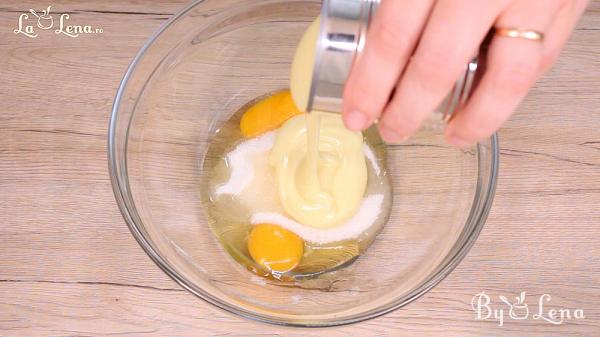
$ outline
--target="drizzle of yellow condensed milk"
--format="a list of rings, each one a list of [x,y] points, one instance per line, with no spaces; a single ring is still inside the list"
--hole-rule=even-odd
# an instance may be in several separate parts
[[[305,225],[317,228],[331,228],[344,222],[355,214],[363,198],[367,183],[367,169],[363,149],[363,138],[361,132],[353,132],[345,128],[340,114],[313,111],[289,119],[277,132],[275,143],[270,156],[270,162],[275,168],[280,200],[285,210],[296,220]],[[315,49],[319,26],[318,17],[305,32],[297,48],[292,67],[290,89],[295,103],[301,111],[306,111],[314,63]]]

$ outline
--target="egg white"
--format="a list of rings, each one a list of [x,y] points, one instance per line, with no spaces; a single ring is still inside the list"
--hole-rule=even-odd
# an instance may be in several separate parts
[[[384,194],[373,194],[365,196],[355,214],[345,222],[335,227],[324,229],[315,228],[298,222],[287,216],[279,200],[277,189],[277,184],[273,170],[268,161],[269,154],[274,144],[275,136],[275,130],[243,142],[225,156],[230,171],[229,178],[215,189],[215,195],[230,195],[239,199],[241,203],[251,211],[250,224],[268,223],[276,224],[294,233],[306,241],[318,244],[323,244],[356,238],[376,223],[382,209],[384,201]],[[376,174],[380,173],[380,169],[373,152],[369,146],[365,144],[364,149],[365,156]]]

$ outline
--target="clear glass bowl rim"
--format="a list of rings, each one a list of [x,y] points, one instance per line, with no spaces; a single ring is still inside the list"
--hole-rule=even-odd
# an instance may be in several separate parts
[[[349,318],[332,321],[317,322],[313,321],[285,320],[255,313],[217,299],[209,293],[197,287],[186,279],[162,257],[152,246],[149,239],[140,228],[144,225],[139,225],[135,220],[127,204],[125,190],[129,190],[129,185],[126,180],[119,179],[119,164],[117,158],[116,140],[119,109],[125,88],[138,63],[144,56],[151,45],[175,22],[205,0],[194,0],[164,23],[146,42],[131,62],[124,76],[119,85],[112,108],[108,132],[108,166],[113,192],[120,211],[130,231],[138,243],[159,268],[181,286],[203,300],[223,310],[243,317],[261,322],[285,326],[300,327],[319,327],[338,326],[356,323],[381,316],[397,309],[417,299],[434,287],[446,277],[462,261],[476,241],[484,225],[491,208],[495,194],[499,165],[499,146],[497,133],[490,137],[490,155],[491,159],[489,177],[487,184],[487,188],[479,198],[483,198],[483,203],[478,214],[473,214],[476,223],[471,232],[462,246],[435,275],[424,283],[409,296],[365,314]],[[127,147],[127,140],[125,140],[125,150]]]

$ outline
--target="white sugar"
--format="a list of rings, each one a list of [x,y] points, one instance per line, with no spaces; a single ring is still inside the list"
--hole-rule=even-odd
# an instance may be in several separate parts
[[[228,154],[226,159],[231,171],[229,180],[216,188],[216,195],[227,194],[239,195],[252,181],[255,175],[254,168],[254,164],[250,157],[257,154],[268,152],[273,147],[275,139],[275,132],[273,131],[251,139],[240,144],[232,151]]]
[[[365,197],[354,216],[344,223],[332,228],[324,229],[315,228],[301,224],[283,215],[276,213],[257,213],[252,216],[251,221],[252,224],[266,223],[274,223],[296,234],[307,241],[315,243],[325,243],[355,238],[372,226],[379,217],[384,199],[382,193]]]
[[[375,157],[375,155],[370,147],[365,143],[363,146],[363,151],[367,159],[371,162],[372,166],[373,169],[376,175],[380,175],[381,170]]]
[[[271,223],[279,225],[293,232],[307,241],[320,244],[356,238],[378,222],[385,199],[384,194],[370,194],[364,198],[354,216],[342,224],[328,229],[319,229],[304,225],[286,216],[278,200],[278,194],[274,177],[270,172],[267,158],[275,140],[275,130],[258,137],[250,139],[240,144],[232,151],[227,154],[226,159],[230,172],[228,180],[217,187],[215,191],[216,195],[226,194],[238,196],[244,204],[255,212],[249,221],[253,224],[264,223]],[[364,144],[364,153],[377,177],[381,172],[375,154],[369,146]]]

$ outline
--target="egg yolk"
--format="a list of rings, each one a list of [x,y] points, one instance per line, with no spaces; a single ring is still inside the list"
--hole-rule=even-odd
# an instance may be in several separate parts
[[[254,137],[266,132],[280,127],[286,121],[290,118],[301,113],[296,106],[293,101],[291,94],[289,90],[285,90],[261,100],[249,108],[242,117],[240,123],[240,127],[242,134],[246,137]]]
[[[299,264],[304,252],[304,245],[302,239],[295,234],[277,225],[264,223],[266,224],[259,224],[254,226],[249,236],[248,243],[248,247],[250,254],[254,261],[271,271],[284,273],[292,270]]]

